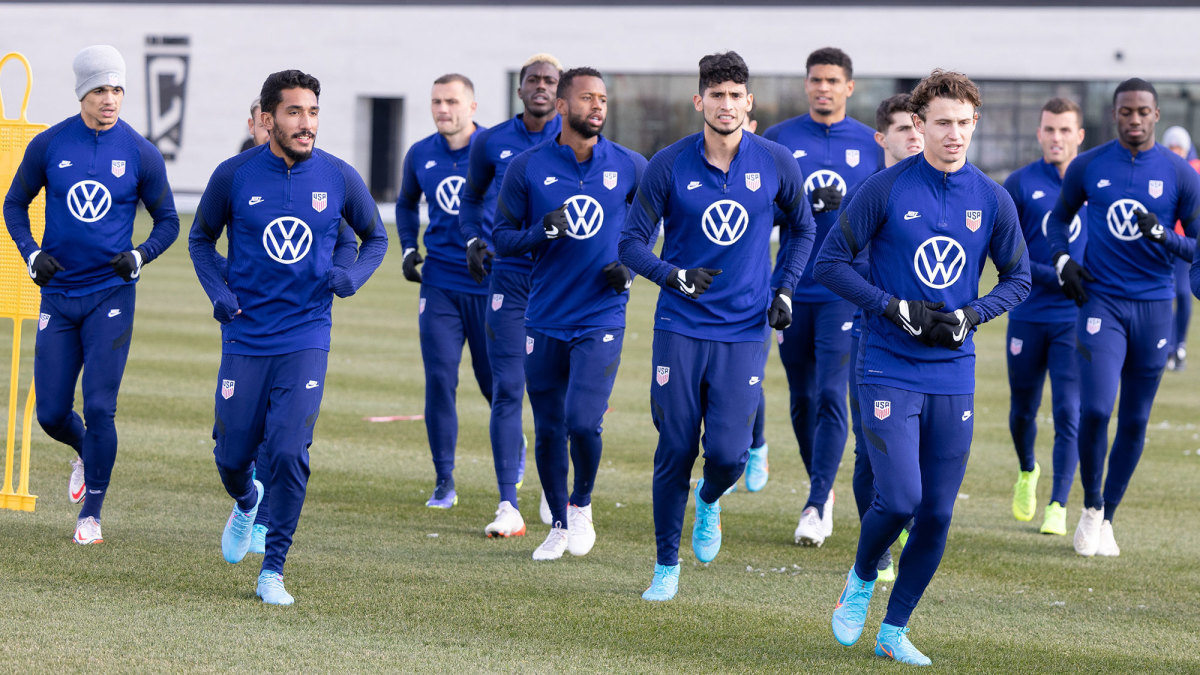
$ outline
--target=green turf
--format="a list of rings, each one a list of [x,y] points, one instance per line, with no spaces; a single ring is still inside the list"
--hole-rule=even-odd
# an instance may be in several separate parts
[[[265,608],[254,598],[255,556],[234,567],[222,561],[217,542],[230,505],[212,463],[211,423],[219,351],[218,330],[187,258],[185,234],[139,283],[138,318],[117,419],[122,442],[103,520],[106,544],[80,548],[70,541],[77,509],[65,500],[69,452],[36,429],[32,488],[40,496],[36,513],[0,511],[0,671],[315,671],[858,672],[901,669],[872,657],[873,635],[889,593],[881,587],[860,645],[844,649],[832,639],[828,619],[857,542],[848,453],[839,476],[835,535],[819,550],[797,548],[791,538],[808,487],[788,422],[786,385],[777,356],[771,355],[766,379],[772,474],[765,492],[723,497],[725,546],[714,564],[698,565],[690,550],[691,508],[685,524],[679,596],[668,604],[641,602],[655,560],[650,489],[656,435],[649,416],[651,314],[658,290],[642,279],[634,283],[622,366],[606,422],[606,447],[593,503],[598,543],[586,558],[535,564],[529,556],[548,531],[537,519],[538,483],[533,468],[520,495],[530,534],[501,542],[482,536],[496,503],[485,406],[466,364],[461,371],[458,507],[445,513],[424,508],[434,478],[421,422],[366,423],[363,416],[418,414],[423,408],[423,378],[416,331],[417,286],[403,281],[396,249],[357,297],[336,302],[333,346],[307,501],[285,574],[295,607]],[[980,330],[975,444],[943,564],[912,619],[912,640],[941,667],[957,672],[1196,672],[1199,668],[1200,533],[1195,525],[1200,456],[1192,372],[1165,374],[1143,459],[1117,520],[1120,559],[1082,559],[1072,552],[1070,538],[1038,535],[1041,509],[1031,524],[1014,522],[1009,507],[1017,468],[1008,433],[1002,319]],[[1043,469],[1038,502],[1048,499],[1050,426],[1047,393],[1039,445]],[[1067,524],[1073,531],[1081,497],[1077,482]],[[33,326],[26,326],[25,375],[30,372]],[[0,353],[8,354],[9,331],[0,325]]]

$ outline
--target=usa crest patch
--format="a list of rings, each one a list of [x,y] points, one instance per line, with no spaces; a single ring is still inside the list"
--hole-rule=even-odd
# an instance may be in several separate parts
[[[614,189],[616,187],[618,179],[618,172],[614,171],[605,171],[603,175],[603,183],[604,187],[610,190]]]
[[[535,340],[532,336],[527,336],[526,343],[526,353],[531,354],[534,348]]]
[[[1163,195],[1164,187],[1163,181],[1159,180],[1150,180],[1148,186],[1148,192],[1151,198],[1158,198]]]
[[[761,186],[761,182],[760,173],[754,172],[756,173],[745,173],[745,182],[747,189],[753,192],[757,191]]]
[[[44,313],[40,313],[38,327],[39,331],[45,329],[51,317],[51,315]]]
[[[318,212],[323,212],[328,204],[327,192],[312,192],[312,208]]]
[[[426,305],[426,298],[419,298],[419,315],[423,313],[425,309]]]
[[[982,210],[967,210],[965,216],[965,222],[966,226],[970,231],[975,232],[980,228],[982,219]]]
[[[856,167],[860,162],[860,151],[857,149],[847,149],[845,153],[846,164],[851,167]]]
[[[1102,319],[1098,317],[1088,317],[1086,324],[1086,329],[1087,333],[1095,335],[1100,331]]]
[[[890,417],[891,407],[891,401],[877,400],[874,403],[874,416],[880,420],[884,420]]]
[[[222,380],[221,394],[224,399],[228,400],[233,396],[235,388],[235,380],[227,379]]]
[[[504,299],[504,294],[492,294],[491,307],[493,311],[498,311],[502,307]]]
[[[126,165],[126,161],[122,160],[112,160],[111,165],[111,172],[113,176],[118,178],[123,176],[125,173]]]
[[[656,381],[659,386],[664,386],[668,383],[669,379],[670,368],[665,366],[658,366],[656,369]]]
[[[1013,356],[1017,356],[1021,353],[1023,346],[1023,340],[1019,338],[1014,337],[1010,339],[1010,344],[1009,348],[1010,352]]]

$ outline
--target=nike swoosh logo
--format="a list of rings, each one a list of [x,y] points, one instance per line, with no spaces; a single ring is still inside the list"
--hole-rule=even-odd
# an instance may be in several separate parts
[[[908,320],[901,316],[901,320],[905,326],[905,330],[914,336],[918,336],[922,333],[923,329],[913,326]]]
[[[959,328],[960,329],[951,334],[953,338],[956,342],[960,342],[964,340],[967,330],[965,324],[960,324]]]
[[[685,291],[688,294],[694,294],[695,290],[695,285],[688,285],[680,282],[681,289]]]
[[[696,181],[691,181],[687,186],[687,190],[692,190],[700,187],[702,182]]]
[[[905,214],[904,219],[906,220],[910,220],[921,217],[919,213],[912,211],[910,211]]]
[[[261,197],[256,196],[249,199],[248,205],[254,205],[262,202],[265,200]]]

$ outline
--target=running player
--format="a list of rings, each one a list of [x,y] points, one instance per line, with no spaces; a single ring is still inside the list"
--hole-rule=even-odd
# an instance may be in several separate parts
[[[525,386],[524,353],[525,338],[524,321],[532,262],[528,256],[492,258],[494,251],[488,248],[495,211],[495,199],[508,164],[521,152],[558,135],[562,125],[555,108],[555,96],[562,65],[552,55],[540,53],[529,58],[520,69],[517,93],[525,110],[510,120],[480,132],[473,142],[459,219],[470,273],[478,284],[485,284],[491,297],[486,309],[487,348],[493,383],[489,429],[500,500],[518,510],[517,485],[522,482],[526,458],[521,409]],[[496,518],[484,528],[489,533],[505,537],[515,520],[497,510]],[[550,515],[543,495],[541,516],[544,523],[550,524]]]
[[[535,422],[535,460],[554,523],[545,541],[532,553],[535,560],[559,559],[567,549],[576,557],[589,553],[596,539],[590,499],[602,452],[601,427],[620,361],[628,290],[632,280],[629,270],[617,260],[617,243],[647,161],[640,155],[602,137],[608,107],[606,86],[599,71],[585,67],[565,71],[557,86],[556,109],[565,123],[557,139],[548,140],[523,153],[507,167],[492,239],[500,256],[534,255],[526,322],[525,365],[528,391]],[[513,519],[508,529],[526,530],[517,509],[502,501],[496,520]],[[574,488],[567,499],[568,441],[570,462],[574,468]]]
[[[847,427],[846,400],[854,306],[812,280],[812,258],[793,295],[794,321],[779,337],[779,354],[788,377],[792,423],[802,458],[812,485],[794,534],[796,544],[819,547],[832,532],[832,488],[846,443]],[[840,49],[829,47],[811,52],[806,63],[805,91],[810,108],[808,113],[768,128],[763,137],[779,142],[790,150],[805,177],[805,193],[811,202],[817,229],[815,242],[818,247],[836,221],[845,192],[878,170],[882,158],[871,128],[847,116],[846,105],[854,90],[852,59]],[[775,286],[782,268],[777,264]]]
[[[658,555],[651,586],[642,596],[645,600],[668,601],[676,594],[679,574],[678,549],[692,470],[704,425],[704,476],[696,486],[696,512],[691,544],[699,562],[713,561],[721,546],[719,497],[743,472],[769,344],[770,326],[782,330],[791,322],[791,295],[811,248],[814,229],[799,170],[784,146],[742,131],[744,117],[753,104],[746,64],[735,51],[705,56],[700,62],[699,93],[693,97],[694,108],[703,115],[704,131],[682,139],[656,154],[649,164],[620,243],[620,258],[632,271],[662,286],[657,309],[652,354],[654,377],[651,387],[651,415],[659,434],[652,494]],[[777,287],[770,284],[770,237],[777,207],[789,236]],[[664,240],[660,259],[651,248],[662,219]]]
[[[864,322],[858,359],[860,404],[877,494],[862,522],[857,554],[831,618],[834,635],[842,645],[853,645],[861,635],[877,574],[877,562],[911,517],[914,523],[876,642],[875,654],[916,665],[931,663],[906,638],[908,619],[941,561],[954,505],[965,471],[973,431],[974,351],[972,329],[1015,306],[1029,293],[1030,279],[1024,241],[1010,196],[966,159],[981,102],[977,86],[963,74],[936,70],[914,88],[910,104],[925,150],[866,180],[821,248],[814,271],[816,279],[864,309]],[[999,282],[986,296],[978,297],[979,280],[988,256],[999,270]],[[869,282],[852,267],[854,257],[870,244]]]
[[[160,256],[178,237],[179,222],[163,159],[156,148],[120,118],[126,81],[125,61],[112,46],[98,45],[80,50],[73,62],[80,112],[37,135],[29,144],[6,197],[3,212],[9,233],[27,264],[30,277],[42,290],[34,365],[37,419],[46,434],[76,451],[69,483],[69,501],[82,504],[73,540],[81,544],[102,543],[101,512],[119,445],[114,421],[117,398],[130,347],[135,312],[135,286],[143,266]],[[32,235],[28,207],[44,186],[46,190],[45,229],[40,246]],[[138,201],[143,202],[154,222],[149,238],[135,248],[131,240]],[[74,395],[82,368],[83,419],[73,409]]]
[[[1159,116],[1156,89],[1147,81],[1133,77],[1116,86],[1113,103],[1118,138],[1082,154],[1067,168],[1060,196],[1048,220],[1047,235],[1061,289],[1080,306],[1076,330],[1079,355],[1081,403],[1078,449],[1084,507],[1072,542],[1079,555],[1119,556],[1111,522],[1142,452],[1150,412],[1165,364],[1171,332],[1174,258],[1192,259],[1200,205],[1200,177],[1184,160],[1155,142],[1154,128]],[[1086,201],[1088,208],[1083,226],[1087,235],[1086,268],[1069,254],[1070,222]],[[1108,454],[1108,427],[1119,385],[1121,396],[1115,438]],[[1187,238],[1177,235],[1169,225],[1181,220]],[[1104,477],[1105,454],[1109,473]]]
[[[464,258],[465,248],[458,224],[461,198],[472,140],[481,128],[472,121],[476,108],[473,83],[464,75],[453,73],[436,78],[432,87],[431,108],[437,132],[411,146],[403,164],[403,181],[396,207],[396,221],[403,252],[403,276],[409,281],[421,284],[419,304],[419,335],[425,375],[425,401],[424,416],[437,482],[426,507],[448,509],[458,503],[453,476],[458,430],[456,392],[464,339],[469,348],[474,375],[484,397],[492,402],[492,378],[484,332],[484,322],[487,290],[472,280]],[[418,246],[419,204],[423,195],[428,205],[429,223],[423,238],[429,259],[423,259]],[[423,263],[423,273],[416,268]]]
[[[271,74],[263,84],[261,100],[271,143],[224,161],[214,173],[202,197],[189,238],[189,252],[201,283],[213,304],[213,315],[222,325],[223,346],[213,432],[217,468],[226,491],[236,501],[220,539],[225,560],[237,564],[246,554],[263,487],[251,474],[256,458],[269,468],[272,495],[271,522],[256,593],[266,604],[291,605],[294,599],[283,586],[283,567],[303,504],[309,472],[308,454],[321,401],[330,339],[332,296],[352,296],[378,267],[387,249],[387,238],[377,208],[360,176],[346,162],[314,148],[318,127],[320,83],[315,78],[294,69]],[[348,266],[334,265],[333,251],[343,217],[364,242],[355,261]],[[227,266],[215,251],[215,243],[228,226],[229,257]]]
[[[1079,375],[1075,349],[1076,306],[1060,291],[1046,237],[1045,223],[1062,187],[1062,178],[1084,139],[1082,112],[1076,102],[1053,97],[1041,109],[1037,138],[1044,157],[1012,173],[1004,184],[1015,203],[1029,251],[1033,284],[1029,297],[1010,312],[1007,333],[1008,377],[1011,391],[1009,425],[1021,470],[1014,488],[1012,512],[1017,521],[1030,522],[1036,513],[1037,483],[1041,471],[1035,457],[1036,419],[1048,370],[1051,383],[1054,427],[1053,458],[1053,487],[1040,530],[1044,534],[1066,535],[1066,504],[1078,462]],[[1073,257],[1081,259],[1087,236],[1081,236],[1082,209],[1071,225],[1070,250]]]

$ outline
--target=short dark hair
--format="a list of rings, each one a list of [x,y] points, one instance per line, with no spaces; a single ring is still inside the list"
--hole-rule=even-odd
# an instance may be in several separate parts
[[[320,82],[313,76],[294,69],[275,72],[268,76],[263,85],[260,94],[261,110],[273,115],[282,98],[281,94],[282,90],[298,88],[311,90],[319,100],[320,92]]]
[[[1052,114],[1062,114],[1070,112],[1075,113],[1080,126],[1083,127],[1083,113],[1081,107],[1075,102],[1069,99],[1059,97],[1055,97],[1047,101],[1041,109],[1042,112],[1048,112]]]
[[[702,94],[707,88],[731,81],[737,84],[747,84],[749,79],[748,67],[742,57],[734,51],[705,55],[699,62],[699,90]]]
[[[557,89],[557,98],[566,98],[566,92],[569,92],[574,79],[578,77],[594,77],[603,80],[603,76],[600,71],[591,67],[584,66],[570,69],[562,73],[560,77]]]
[[[467,76],[457,73],[448,73],[437,78],[434,82],[435,85],[442,84],[450,84],[456,82],[460,83],[474,95],[475,89],[473,83]]]
[[[1140,78],[1130,78],[1120,83],[1115,90],[1113,96],[1113,106],[1115,109],[1117,96],[1121,93],[1135,91],[1145,91],[1151,93],[1156,107],[1158,104],[1158,99],[1156,90],[1152,84],[1147,81]]]
[[[930,75],[919,82],[912,92],[909,109],[923,120],[929,104],[936,98],[945,98],[950,100],[967,102],[977,109],[981,107],[982,101],[978,86],[963,73],[939,69],[935,69]]]
[[[845,52],[838,48],[832,47],[825,47],[813,51],[808,57],[806,63],[806,76],[814,65],[831,65],[841,67],[844,71],[846,79],[849,80],[853,78],[853,70],[851,58]]]
[[[896,113],[910,113],[911,111],[909,107],[911,95],[907,93],[898,93],[882,101],[875,111],[875,122],[876,130],[881,133],[886,133],[892,123],[892,116]]]

